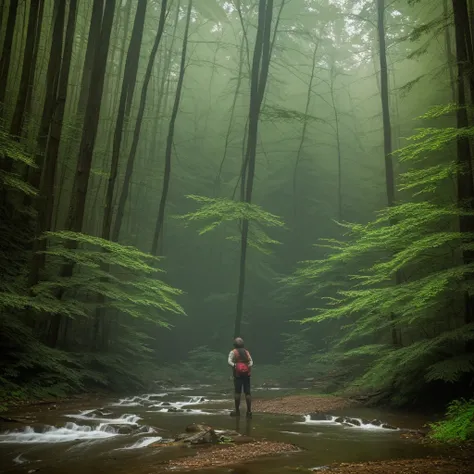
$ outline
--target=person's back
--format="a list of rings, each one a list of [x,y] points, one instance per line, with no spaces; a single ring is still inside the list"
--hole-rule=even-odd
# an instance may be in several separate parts
[[[228,364],[233,368],[235,407],[235,411],[230,415],[235,416],[240,416],[240,411],[241,393],[244,392],[246,398],[247,412],[247,417],[252,417],[251,406],[251,393],[250,384],[251,368],[253,365],[253,361],[249,352],[244,348],[244,341],[240,338],[236,338],[234,341],[234,349],[229,353],[228,360]]]

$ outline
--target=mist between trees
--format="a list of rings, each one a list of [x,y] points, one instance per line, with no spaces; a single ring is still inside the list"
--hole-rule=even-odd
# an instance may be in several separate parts
[[[0,234],[1,379],[3,395],[44,396],[100,387],[123,391],[147,385],[155,380],[192,378],[197,370],[213,382],[227,376],[225,358],[233,335],[242,335],[252,352],[261,381],[277,378],[289,383],[315,377],[321,390],[369,391],[395,403],[412,403],[436,386],[444,401],[467,393],[474,371],[474,232],[472,159],[474,63],[471,1],[383,0],[26,0],[0,2],[1,203]]]

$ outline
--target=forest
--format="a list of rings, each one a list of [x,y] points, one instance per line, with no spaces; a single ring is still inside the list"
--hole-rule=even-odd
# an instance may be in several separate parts
[[[235,336],[242,336],[253,354],[260,383],[298,384],[313,379],[322,393],[366,394],[378,403],[399,406],[454,403],[471,413],[474,366],[474,1],[464,0],[0,0],[0,404],[11,399],[61,397],[94,389],[120,393],[144,389],[157,380],[214,382],[229,377],[225,359]]]

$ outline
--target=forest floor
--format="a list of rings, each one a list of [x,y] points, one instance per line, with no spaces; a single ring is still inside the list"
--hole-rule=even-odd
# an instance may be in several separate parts
[[[396,460],[375,462],[345,463],[316,470],[313,472],[327,472],[333,474],[473,474],[474,452],[472,445],[468,451],[467,446],[462,450],[457,447],[452,456],[445,457],[403,460]]]
[[[237,465],[264,457],[298,452],[300,449],[294,445],[285,443],[262,440],[244,444],[215,446],[200,449],[195,456],[175,459],[168,462],[168,467],[173,469],[192,470]]]
[[[272,399],[258,399],[253,402],[253,411],[256,413],[267,413],[291,415],[306,415],[312,413],[327,413],[334,410],[338,410],[355,404],[356,402],[345,398],[334,396],[302,395],[294,395]]]

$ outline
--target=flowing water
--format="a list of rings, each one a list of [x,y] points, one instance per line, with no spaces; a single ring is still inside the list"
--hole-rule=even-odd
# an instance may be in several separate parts
[[[173,439],[176,434],[183,432],[189,423],[206,423],[217,429],[231,429],[253,437],[293,443],[304,449],[300,453],[258,460],[238,467],[195,471],[200,473],[221,472],[240,474],[291,473],[297,468],[321,467],[334,462],[350,462],[418,457],[433,454],[433,448],[412,440],[400,438],[405,430],[420,428],[426,420],[407,415],[364,409],[351,409],[319,416],[292,416],[255,414],[252,420],[237,420],[229,416],[232,405],[231,394],[214,390],[208,386],[163,389],[159,392],[104,402],[94,407],[75,411],[47,410],[36,413],[28,427],[5,423],[0,426],[0,472],[5,473],[91,474],[108,473],[149,474],[166,470],[165,461],[185,455],[192,455],[193,449],[171,447],[159,448],[149,446],[157,442]],[[260,392],[259,396],[274,396],[292,392],[284,390]],[[380,419],[385,425],[366,421]]]

